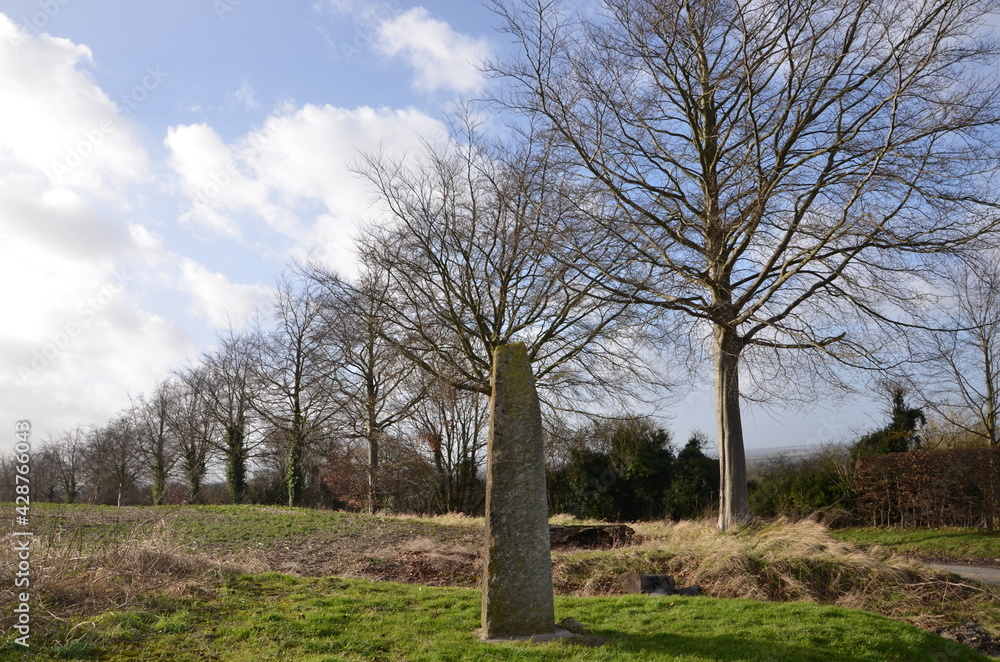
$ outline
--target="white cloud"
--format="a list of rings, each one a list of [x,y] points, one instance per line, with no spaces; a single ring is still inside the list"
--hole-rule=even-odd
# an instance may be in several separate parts
[[[30,419],[38,436],[83,424],[100,423],[122,406],[126,390],[141,390],[152,385],[180,355],[191,352],[191,342],[178,325],[140,308],[130,273],[144,269],[164,253],[162,238],[133,220],[133,190],[149,177],[149,160],[132,123],[82,67],[92,64],[90,49],[67,40],[23,33],[8,17],[0,13],[0,84],[4,89],[0,112],[0,239],[0,310],[0,364],[9,367],[0,374],[0,426],[13,430],[13,420]],[[0,439],[0,451],[9,445]]]
[[[166,375],[168,368],[197,353],[192,337],[212,326],[240,325],[271,297],[269,287],[241,283],[218,267],[177,252],[173,224],[178,216],[157,219],[149,201],[173,192],[156,179],[136,126],[85,69],[93,64],[88,47],[44,34],[26,35],[0,13],[0,83],[4,91],[0,112],[0,279],[8,285],[0,289],[0,361],[12,368],[0,376],[0,425],[12,429],[14,420],[30,418],[40,434],[103,421],[124,405],[125,393],[146,391]],[[433,139],[445,133],[442,123],[419,111],[306,105],[302,108],[282,107],[260,127],[229,143],[211,126],[200,124],[171,127],[164,140],[178,198],[191,206],[178,220],[224,241],[233,239],[280,260],[309,253],[347,272],[354,224],[370,215],[371,190],[347,167],[361,151],[383,149],[394,155],[419,151],[421,137]],[[185,305],[196,323],[184,319]],[[5,41],[20,36],[15,49]]]
[[[416,7],[401,13],[399,3],[394,1],[387,2],[356,0],[327,0],[327,6],[336,14],[348,14],[354,19],[365,43],[354,42],[354,49],[368,47],[367,41],[374,37],[374,49],[383,56],[404,59],[415,72],[414,87],[429,92],[444,90],[465,94],[479,91],[484,86],[484,77],[477,67],[491,46],[486,38],[475,38],[457,31],[446,22],[432,17],[425,7]]]
[[[231,327],[239,330],[258,310],[266,309],[273,290],[264,286],[233,283],[223,274],[212,271],[191,259],[185,257],[180,259],[180,280],[179,287],[191,297],[190,313],[203,318],[213,326],[220,329]]]
[[[426,91],[451,90],[460,93],[472,93],[482,88],[485,79],[477,67],[490,45],[485,39],[477,39],[456,31],[446,22],[432,18],[426,8],[417,7],[381,23],[378,30],[377,49],[388,57],[403,57],[416,73],[415,86]]]
[[[145,175],[148,162],[145,152],[132,138],[132,125],[121,113],[118,107],[96,84],[92,77],[78,67],[93,61],[88,47],[44,34],[29,38],[6,15],[0,15],[0,78],[3,82],[4,98],[0,111],[0,166],[14,162],[22,169],[22,178],[40,180],[53,188],[67,187],[100,195],[113,194],[124,184],[136,181]]]
[[[359,159],[360,153],[382,149],[395,157],[421,149],[421,139],[435,140],[446,134],[442,122],[414,109],[401,110],[307,105],[297,110],[286,108],[269,118],[263,125],[228,146],[213,129],[203,124],[170,128],[165,142],[170,150],[169,163],[180,178],[180,186],[191,205],[180,220],[223,234],[244,236],[243,228],[257,217],[286,240],[286,253],[298,258],[310,253],[349,272],[352,267],[351,238],[359,221],[369,218],[372,192],[349,165]]]
[[[244,157],[270,189],[288,195],[322,200],[331,212],[338,215],[363,213],[368,209],[371,192],[349,168],[363,153],[384,149],[387,153],[397,156],[420,149],[420,139],[438,139],[446,132],[442,122],[416,110],[375,109],[368,107],[347,109],[330,106],[307,105],[295,113],[285,117],[273,118],[259,131],[247,136]]]

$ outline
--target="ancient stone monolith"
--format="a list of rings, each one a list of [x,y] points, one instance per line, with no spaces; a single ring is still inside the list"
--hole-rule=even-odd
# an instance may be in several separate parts
[[[540,407],[527,350],[522,342],[498,347],[495,351],[491,401],[486,483],[486,538],[481,637],[488,639],[546,634],[555,632],[553,591],[544,459]]]

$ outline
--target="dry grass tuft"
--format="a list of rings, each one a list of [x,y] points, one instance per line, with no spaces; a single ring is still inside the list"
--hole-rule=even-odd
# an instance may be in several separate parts
[[[442,515],[427,515],[384,513],[378,513],[379,517],[401,521],[410,521],[425,522],[438,525],[447,526],[453,526],[471,528],[481,528],[485,525],[483,517],[475,517],[457,512],[450,512]]]
[[[686,540],[685,550],[691,560],[700,559],[690,577],[691,583],[700,583],[710,588],[714,595],[769,600],[811,600],[821,602],[838,602],[841,598],[859,599],[888,587],[921,580],[921,567],[907,559],[891,555],[865,552],[848,543],[833,540],[822,525],[808,520],[793,523],[781,520],[774,523],[746,529],[733,534],[719,534],[709,527],[701,524],[699,536],[695,525],[690,525],[665,541],[668,547],[678,537]]]
[[[559,591],[583,595],[609,595],[614,577],[621,572],[632,571],[647,574],[672,574],[680,587],[699,583],[707,595],[771,601],[812,601],[843,606],[896,617],[929,629],[945,624],[940,616],[945,600],[971,613],[985,602],[1000,602],[1000,598],[987,591],[950,582],[940,573],[921,564],[878,548],[864,550],[829,536],[826,527],[812,520],[797,521],[780,520],[724,533],[717,532],[713,522],[649,523],[632,524],[644,541],[638,545],[610,551],[555,554],[554,574]]]
[[[188,551],[176,543],[163,520],[135,522],[129,531],[95,540],[81,528],[58,529],[31,539],[31,591],[49,615],[56,618],[91,615],[110,609],[121,609],[136,603],[141,596],[155,594],[175,596],[196,594],[204,591],[225,573],[263,571],[265,567],[249,555],[239,555],[223,561]],[[0,554],[0,584],[13,587],[18,559],[9,545]]]

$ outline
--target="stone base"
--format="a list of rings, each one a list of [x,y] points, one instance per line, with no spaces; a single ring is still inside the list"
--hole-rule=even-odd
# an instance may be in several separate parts
[[[576,638],[580,636],[562,628],[556,628],[554,632],[528,635],[524,635],[504,637],[496,637],[486,638],[482,628],[478,628],[473,631],[480,639],[486,643],[529,642],[542,643],[562,639]]]

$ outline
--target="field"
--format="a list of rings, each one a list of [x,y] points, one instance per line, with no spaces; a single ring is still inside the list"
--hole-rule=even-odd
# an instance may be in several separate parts
[[[561,550],[553,553],[558,618],[573,616],[590,629],[592,636],[573,643],[486,645],[472,635],[478,624],[481,520],[456,516],[434,518],[378,517],[301,509],[250,507],[119,508],[38,504],[32,507],[34,533],[31,659],[170,660],[464,660],[468,659],[681,660],[984,660],[988,658],[935,632],[998,655],[993,636],[1000,634],[1000,599],[983,586],[970,586],[877,546],[863,550],[812,522],[780,522],[719,535],[709,523],[637,524],[640,543],[611,550]],[[610,580],[624,570],[673,573],[680,585],[701,584],[706,596],[690,598],[614,595]],[[13,614],[7,609],[0,616],[6,635],[0,659],[25,652],[11,641]],[[14,557],[6,550],[0,575],[4,593],[13,590]]]
[[[961,528],[921,529],[893,529],[853,528],[830,532],[837,539],[849,541],[864,548],[877,545],[897,553],[934,561],[966,563],[979,565],[1000,566],[1000,532]]]

